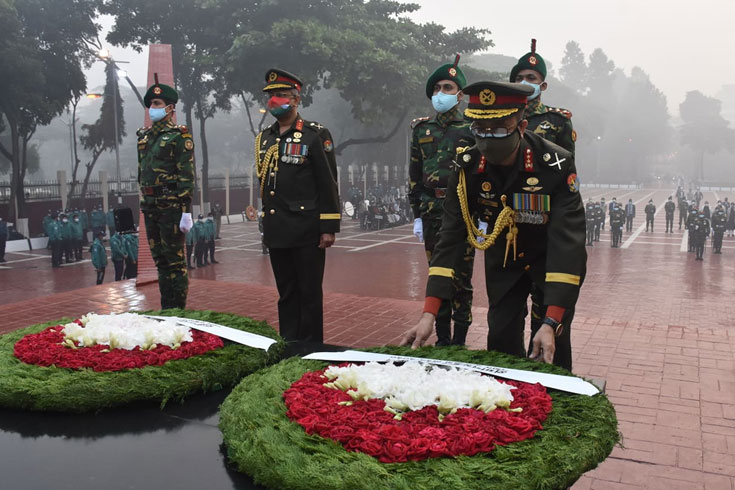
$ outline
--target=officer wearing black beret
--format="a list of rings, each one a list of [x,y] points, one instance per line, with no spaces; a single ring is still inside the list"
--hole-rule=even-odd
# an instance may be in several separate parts
[[[298,111],[303,83],[295,75],[279,69],[267,70],[263,91],[268,95],[267,108],[277,121],[257,135],[255,146],[256,171],[260,182],[260,196],[262,200],[263,239],[270,252],[270,259],[279,293],[279,333],[288,341],[323,342],[322,280],[324,272],[326,251],[335,241],[335,234],[339,232],[341,215],[337,186],[337,171],[333,140],[328,130],[321,124],[303,119]]]
[[[528,123],[523,116],[523,110],[533,89],[523,84],[496,82],[478,82],[463,89],[470,101],[464,115],[473,121],[471,130],[476,142],[475,146],[457,148],[456,169],[449,181],[441,233],[430,265],[424,313],[419,323],[407,332],[401,343],[418,347],[430,336],[436,312],[442,299],[451,297],[453,290],[452,278],[461,266],[466,239],[485,253],[486,286],[490,305],[488,315],[488,348],[520,356],[527,352],[530,357],[572,369],[570,326],[586,267],[585,234],[585,215],[572,153],[526,130]],[[544,321],[531,332],[531,343],[524,349],[524,332],[528,298],[533,284],[540,288]],[[490,233],[485,233],[475,225],[479,219],[489,223]]]
[[[175,308],[185,308],[188,291],[188,276],[184,252],[185,240],[184,234],[192,228],[191,206],[194,183],[194,147],[192,136],[186,126],[176,126],[173,120],[175,105],[178,101],[178,94],[173,87],[160,83],[156,74],[154,83],[146,92],[144,100],[153,126],[138,130],[138,181],[141,193],[141,206],[152,256],[157,268],[162,309]]]

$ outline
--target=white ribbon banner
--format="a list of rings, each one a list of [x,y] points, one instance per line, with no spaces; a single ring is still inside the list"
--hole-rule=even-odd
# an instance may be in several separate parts
[[[277,343],[274,339],[210,322],[185,318],[170,316],[158,316],[144,315],[145,317],[160,320],[173,320],[177,323],[187,327],[192,328],[251,347],[267,351],[272,344]]]
[[[313,353],[303,357],[304,359],[337,362],[396,362],[417,361],[434,365],[449,366],[471,370],[502,378],[531,383],[539,383],[546,387],[577,394],[592,396],[599,393],[599,389],[591,383],[577,377],[559,375],[484,365],[467,363],[445,360],[384,354],[349,350],[342,352],[321,352]]]

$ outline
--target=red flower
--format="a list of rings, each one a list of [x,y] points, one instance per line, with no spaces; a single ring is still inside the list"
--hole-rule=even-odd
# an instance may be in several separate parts
[[[223,347],[223,342],[219,337],[192,329],[193,341],[183,343],[179,349],[172,349],[167,346],[159,346],[153,350],[143,351],[137,347],[131,350],[121,349],[110,349],[102,344],[74,349],[60,344],[64,341],[63,326],[59,325],[44,330],[36,334],[30,334],[17,341],[14,347],[14,355],[24,363],[50,367],[69,368],[73,369],[90,368],[98,372],[138,368],[154,365],[161,365],[171,360],[184,359]]]
[[[377,399],[353,402],[348,406],[339,404],[352,399],[344,392],[322,386],[328,381],[321,371],[307,373],[284,392],[283,397],[288,409],[287,416],[304,427],[306,432],[339,441],[348,451],[358,451],[377,458],[380,462],[391,463],[421,460],[426,458],[465,455],[492,451],[497,443],[502,445],[533,437],[552,408],[551,399],[543,386],[514,382],[507,382],[515,387],[512,408],[522,408],[522,413],[511,413],[499,408],[487,414],[473,409],[461,409],[439,421],[437,407],[430,406],[404,414],[400,420],[395,420],[392,414],[385,411],[385,401]]]

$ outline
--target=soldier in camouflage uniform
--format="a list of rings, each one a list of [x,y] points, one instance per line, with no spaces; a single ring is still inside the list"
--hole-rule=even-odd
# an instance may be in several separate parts
[[[426,94],[437,112],[435,116],[416,119],[412,123],[411,155],[409,166],[410,189],[409,198],[414,217],[414,233],[425,245],[427,260],[431,261],[433,250],[438,242],[442,219],[444,198],[448,179],[451,173],[457,147],[473,146],[474,140],[469,130],[469,123],[464,120],[459,105],[463,95],[461,91],[467,81],[457,64],[459,59],[457,55],[454,64],[444,64],[432,73],[426,84]],[[468,242],[465,247],[464,264],[455,277],[456,292],[452,300],[443,300],[436,318],[437,345],[464,345],[467,332],[471,323],[472,286],[471,282],[474,260],[474,248]],[[454,319],[454,336],[449,326]]]
[[[548,84],[545,80],[547,73],[545,62],[542,56],[536,52],[536,39],[531,40],[531,51],[521,57],[511,71],[509,81],[513,83],[519,83],[530,86],[535,91],[529,96],[524,116],[528,123],[527,131],[532,132],[549,141],[553,142],[574,154],[575,150],[576,133],[573,128],[571,120],[572,114],[569,110],[544,105],[541,101],[541,93],[548,88]],[[532,329],[537,330],[543,320],[540,288],[534,286],[531,296],[532,300],[531,323]]]
[[[574,154],[575,151],[576,133],[573,128],[571,120],[572,114],[569,110],[544,105],[541,101],[541,93],[547,89],[548,84],[545,80],[547,71],[544,59],[536,51],[536,40],[532,38],[531,51],[520,58],[510,73],[510,82],[527,84],[534,89],[525,111],[525,117],[528,122],[528,131],[533,132],[545,139],[555,143]]]
[[[191,215],[191,204],[194,182],[193,143],[191,134],[185,126],[176,126],[172,119],[178,94],[172,87],[159,83],[156,75],[156,81],[145,94],[144,102],[149,111],[153,127],[138,129],[138,180],[142,196],[141,205],[153,260],[157,266],[162,309],[185,308],[188,289],[188,280],[184,249],[184,235],[193,225]]]

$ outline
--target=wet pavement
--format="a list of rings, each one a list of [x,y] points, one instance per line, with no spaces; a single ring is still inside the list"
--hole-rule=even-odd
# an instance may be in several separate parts
[[[573,489],[661,488],[674,489],[735,489],[735,334],[730,319],[735,317],[735,238],[725,238],[722,255],[712,255],[709,245],[702,263],[686,252],[686,235],[678,229],[678,212],[673,234],[664,233],[663,204],[671,191],[649,189],[629,190],[589,189],[582,197],[616,197],[620,204],[632,198],[638,210],[632,233],[624,233],[622,248],[609,248],[609,226],[594,247],[588,247],[588,273],[580,297],[572,333],[575,373],[606,379],[608,395],[616,407],[624,443],[597,469],[583,476]],[[168,408],[161,413],[155,408],[136,408],[79,419],[79,427],[92,426],[97,433],[67,433],[58,427],[74,426],[63,416],[0,413],[0,475],[21,475],[34,467],[30,481],[46,471],[38,458],[71,450],[75,440],[81,454],[104,455],[102,463],[115,478],[104,481],[109,488],[155,488],[164,480],[143,478],[160,467],[160,473],[174,475],[179,460],[202,476],[212,471],[211,488],[248,488],[225,470],[216,427],[216,394],[211,406],[202,401],[200,414],[181,416],[176,409],[193,414],[197,405]],[[398,342],[403,331],[417,320],[422,310],[427,265],[422,247],[411,234],[410,225],[379,231],[361,231],[356,221],[346,220],[335,247],[328,252],[325,280],[325,342],[358,347]],[[136,289],[132,281],[111,282],[111,265],[105,285],[93,286],[95,274],[89,261],[52,270],[46,250],[7,255],[8,262],[0,267],[0,333],[33,323],[86,313],[156,308],[159,300],[156,285]],[[268,257],[262,255],[256,223],[223,225],[216,264],[192,271],[189,308],[212,309],[261,318],[277,327],[276,294]],[[481,255],[476,259],[474,319],[467,342],[472,349],[485,345],[487,301],[485,297]],[[70,485],[85,471],[50,461],[48,475],[56,475],[54,489]],[[644,206],[652,198],[658,209],[655,232],[645,232]],[[150,420],[134,436],[121,434],[116,420]],[[196,478],[175,480],[178,488],[201,488]],[[127,475],[126,486],[108,486],[122,474]],[[704,197],[711,203],[726,196],[709,192]],[[167,418],[187,421],[169,429]]]

